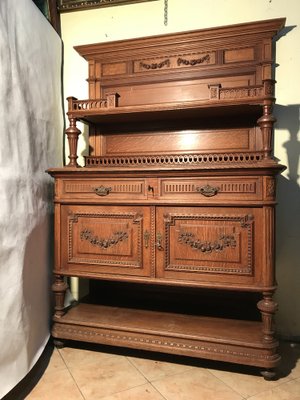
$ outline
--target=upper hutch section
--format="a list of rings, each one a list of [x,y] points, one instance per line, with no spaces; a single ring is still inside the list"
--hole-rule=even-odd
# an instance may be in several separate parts
[[[89,87],[89,100],[80,100],[70,99],[69,110],[79,116],[90,117],[92,121],[98,121],[91,116],[98,112],[111,114],[130,113],[134,111],[138,113],[178,109],[184,108],[191,109],[205,106],[237,104],[260,104],[264,98],[273,98],[273,77],[272,64],[274,59],[273,52],[272,39],[283,26],[285,19],[276,19],[209,29],[150,37],[79,46],[75,47],[78,53],[88,61],[89,69],[88,83]]]
[[[68,116],[71,126],[66,130],[70,147],[70,166],[78,166],[76,159],[77,138],[80,133],[76,126],[76,120],[84,120],[90,124],[90,155],[84,158],[87,166],[131,168],[144,167],[158,168],[187,167],[195,168],[214,164],[254,162],[271,159],[272,130],[275,119],[271,113],[274,100],[274,52],[273,39],[285,22],[284,18],[275,19],[201,30],[104,43],[76,46],[76,51],[88,61],[89,99],[79,100],[73,97],[68,97]],[[186,131],[192,133],[194,141],[193,148],[187,147],[184,136]],[[188,163],[165,158],[180,155],[188,156]],[[153,153],[162,157],[154,164],[146,158]],[[218,137],[226,146],[218,146]],[[143,154],[143,159],[135,158]]]

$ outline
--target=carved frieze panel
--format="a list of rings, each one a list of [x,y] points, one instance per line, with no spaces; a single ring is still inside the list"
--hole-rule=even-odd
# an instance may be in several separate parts
[[[174,69],[192,67],[196,67],[207,66],[216,64],[216,52],[208,51],[209,52],[191,53],[177,55],[173,55],[164,57],[157,57],[141,59],[133,61],[133,71],[137,73],[139,72],[152,71],[157,71],[165,69]]]

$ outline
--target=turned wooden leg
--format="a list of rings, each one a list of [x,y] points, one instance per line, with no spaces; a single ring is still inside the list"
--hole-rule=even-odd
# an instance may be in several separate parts
[[[257,306],[261,313],[262,317],[263,329],[262,334],[263,332],[263,341],[267,343],[270,343],[274,341],[274,332],[275,334],[274,327],[274,322],[273,324],[274,315],[277,310],[278,306],[276,302],[272,299],[273,293],[271,292],[263,292],[263,299],[258,302]]]
[[[55,310],[54,317],[59,318],[63,316],[65,312],[64,302],[65,300],[65,294],[68,287],[68,286],[64,280],[64,277],[60,275],[55,275],[55,281],[53,285],[52,284],[52,289],[54,293],[55,303]]]
[[[273,101],[274,91],[274,80],[264,80],[264,95],[271,98],[265,100],[263,106],[263,115],[257,121],[262,133],[263,150],[264,154],[264,158],[267,159],[271,158],[272,139],[273,133],[273,128],[275,121],[276,123],[276,118],[272,114]]]
[[[69,119],[70,125],[65,131],[68,139],[69,149],[69,163],[66,167],[79,167],[79,165],[77,162],[77,151],[78,137],[81,132],[76,126],[76,119],[69,115]]]

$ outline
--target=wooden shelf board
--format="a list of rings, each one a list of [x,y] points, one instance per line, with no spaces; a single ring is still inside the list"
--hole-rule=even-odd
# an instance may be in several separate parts
[[[220,343],[242,344],[245,345],[245,342],[254,347],[265,347],[262,343],[262,326],[260,322],[254,321],[246,321],[217,318],[171,313],[116,307],[87,304],[79,304],[71,309],[61,318],[54,320],[60,323],[84,326],[89,327],[103,328],[111,330],[121,330],[134,333],[143,333],[153,335],[160,335],[185,339],[214,341]]]
[[[196,103],[186,104],[179,103],[158,105],[124,106],[120,107],[103,109],[70,111],[71,115],[88,123],[100,124],[104,124],[133,122],[169,120],[182,120],[182,118],[191,119],[197,119],[201,118],[202,120],[219,117],[226,116],[226,118],[240,114],[251,116],[255,121],[262,113],[261,109],[262,99],[238,104],[239,103],[209,104]]]

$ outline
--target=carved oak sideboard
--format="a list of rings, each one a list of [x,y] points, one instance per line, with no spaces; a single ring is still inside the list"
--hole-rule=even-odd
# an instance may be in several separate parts
[[[55,179],[55,257],[54,276],[55,312],[52,333],[57,342],[69,339],[225,361],[260,367],[265,377],[270,379],[280,359],[273,326],[273,318],[277,308],[273,296],[276,286],[274,267],[274,219],[276,175],[284,168],[272,156],[274,85],[274,37],[284,25],[284,18],[223,27],[75,47],[76,51],[88,61],[89,100],[68,99],[68,116],[70,124],[66,130],[70,153],[68,166],[47,170]],[[67,288],[66,276],[93,280],[153,285],[198,293],[205,304],[205,291],[218,293],[214,307],[218,309],[226,300],[226,293],[256,293],[260,298],[254,306],[260,318],[252,320],[245,309],[241,318],[198,312],[144,308],[81,302],[66,310],[63,299]],[[79,120],[89,125],[89,155],[85,157],[85,167],[77,165],[77,142],[80,131],[76,124]]]

